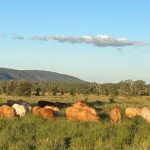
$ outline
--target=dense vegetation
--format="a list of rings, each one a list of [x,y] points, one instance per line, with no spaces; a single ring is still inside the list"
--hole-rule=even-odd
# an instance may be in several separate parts
[[[24,96],[29,96],[33,94],[38,95],[58,95],[56,94],[62,95],[65,93],[70,93],[70,95],[81,94],[87,95],[90,94],[103,95],[115,97],[119,95],[120,96],[149,96],[150,94],[150,84],[146,84],[145,82],[141,80],[135,81],[128,80],[119,82],[120,83],[113,84],[115,83],[109,83],[101,84],[84,82],[80,83],[76,82],[47,82],[41,81],[37,82],[23,81],[9,80],[11,81],[0,81],[0,94]]]

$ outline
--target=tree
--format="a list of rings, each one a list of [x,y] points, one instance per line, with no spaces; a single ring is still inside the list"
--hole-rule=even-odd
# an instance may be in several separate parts
[[[134,96],[142,96],[145,92],[146,91],[146,87],[145,82],[141,80],[136,80],[138,81],[134,81],[132,87],[132,92]]]
[[[6,81],[2,81],[1,84],[1,88],[2,94],[6,94],[7,82]]]
[[[148,84],[147,87],[147,96],[150,96],[150,84]]]
[[[73,87],[70,91],[70,95],[75,96],[75,92],[76,93],[74,88]]]
[[[16,94],[16,90],[17,82],[13,80],[9,80],[11,81],[8,81],[8,83],[6,87],[6,95],[15,95]]]
[[[39,96],[41,92],[41,88],[36,88],[36,93],[37,95],[35,96]]]
[[[19,83],[16,90],[16,94],[19,96],[31,96],[31,90],[32,84],[28,81],[23,81],[19,82]]]
[[[126,81],[122,81],[117,84],[118,95],[125,96],[132,96],[132,89],[133,81],[129,80],[124,80]]]
[[[113,97],[117,96],[118,94],[118,92],[115,84],[111,83],[107,83],[109,84],[105,84],[109,95]]]
[[[52,88],[52,92],[55,97],[57,95],[55,94],[59,91],[58,90],[57,86],[56,86]]]

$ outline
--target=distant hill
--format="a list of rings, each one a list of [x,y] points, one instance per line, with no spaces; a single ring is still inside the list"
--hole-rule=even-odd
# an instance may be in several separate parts
[[[81,80],[80,79],[69,75],[57,73],[55,72],[46,71],[36,70],[19,70],[3,68],[0,68],[0,80],[21,80],[38,81],[44,81],[61,82],[70,82],[68,81],[77,82],[83,82],[85,81]]]

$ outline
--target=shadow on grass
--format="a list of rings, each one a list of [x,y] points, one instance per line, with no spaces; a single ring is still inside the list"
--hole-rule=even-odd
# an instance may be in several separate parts
[[[64,139],[64,148],[66,149],[70,148],[71,138],[72,137],[67,137],[65,138]]]

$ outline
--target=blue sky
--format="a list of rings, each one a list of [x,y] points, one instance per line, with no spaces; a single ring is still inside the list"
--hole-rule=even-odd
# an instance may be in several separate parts
[[[100,83],[107,82],[117,82],[128,79],[136,80],[141,79],[150,84],[150,48],[149,44],[150,40],[149,36],[150,32],[149,28],[150,22],[150,8],[149,10],[150,0],[70,0],[20,0],[0,0],[0,67],[19,69],[35,69],[52,71],[72,75],[88,81],[95,81]],[[123,37],[123,41],[117,40]],[[90,42],[88,41],[87,36],[90,38]],[[103,40],[106,41],[104,45]]]

